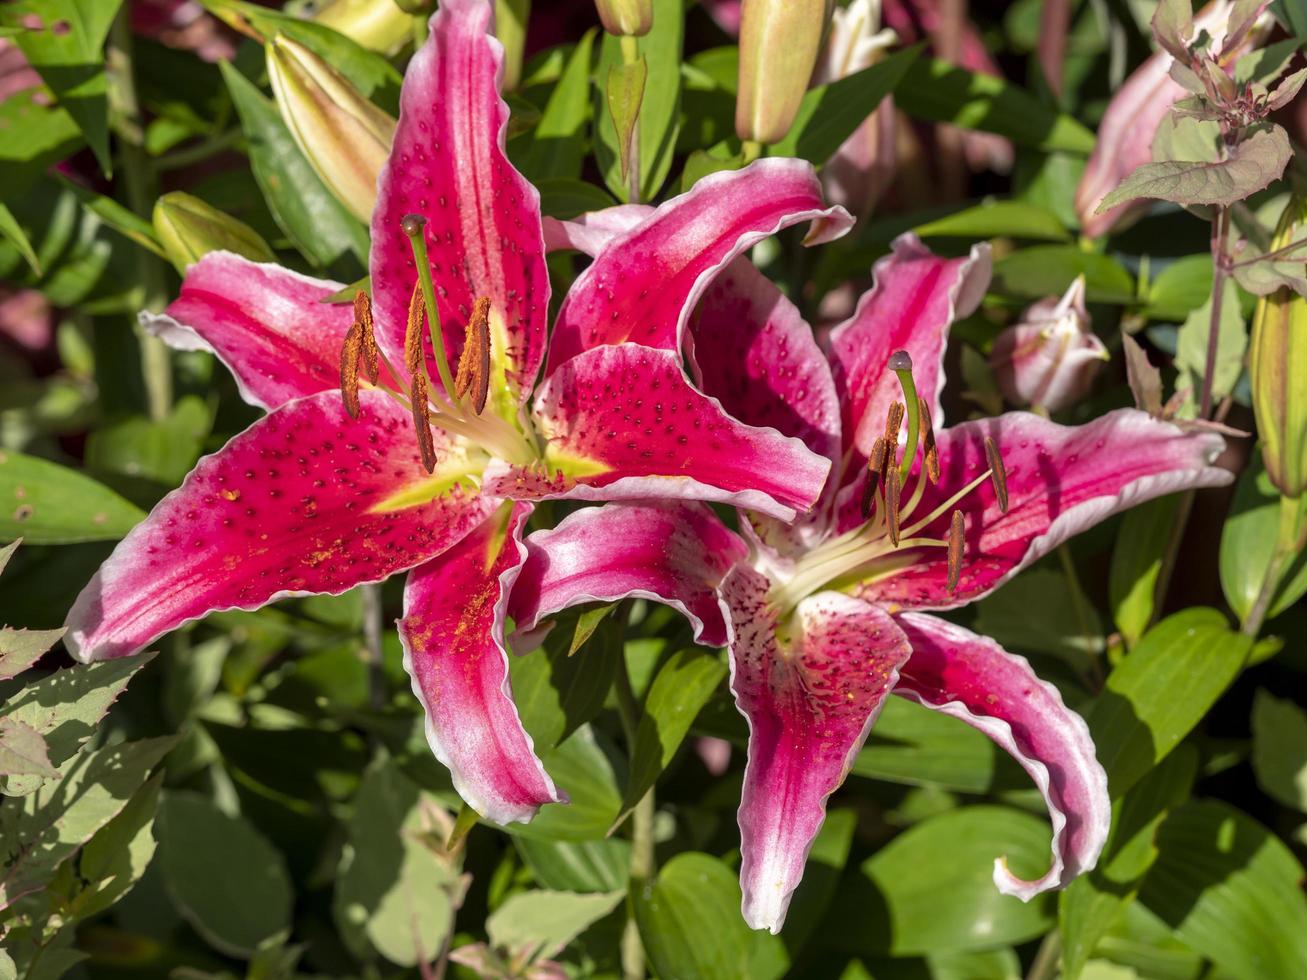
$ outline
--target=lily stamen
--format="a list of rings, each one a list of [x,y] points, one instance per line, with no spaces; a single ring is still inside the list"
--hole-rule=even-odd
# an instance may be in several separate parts
[[[434,449],[434,444],[431,426],[428,384],[424,371],[413,373],[410,393],[412,414],[423,466],[428,473],[433,472],[437,461]]]
[[[488,398],[490,366],[489,299],[484,297],[477,300],[471,317],[467,325],[466,336],[459,363],[455,384],[456,395],[461,399],[471,394],[473,414],[479,415],[483,412]]]
[[[994,488],[1001,512],[1006,513],[1008,509],[1009,500],[1007,488],[1005,468],[1000,454],[992,438],[986,437],[985,442],[985,451],[993,481]]]
[[[939,456],[928,407],[924,399],[918,398],[919,408],[922,421],[924,470],[931,484],[937,484],[940,477],[940,467]]]
[[[955,510],[952,516],[948,538],[947,567],[947,579],[946,588],[949,593],[954,593],[959,583],[964,550],[965,518],[960,510]]]
[[[895,548],[899,547],[900,539],[900,509],[902,485],[902,478],[897,468],[891,468],[885,481],[884,496],[886,506],[885,513],[890,540]]]
[[[878,437],[875,441],[867,463],[868,474],[860,504],[860,512],[864,521],[870,518],[875,497],[879,488],[881,477],[884,472],[888,449],[888,445],[885,437]]]
[[[342,348],[340,372],[341,387],[344,406],[350,418],[357,418],[359,410],[359,383],[358,378],[361,358],[363,350],[362,326],[357,320],[347,332]]]
[[[353,304],[355,323],[361,330],[361,366],[369,382],[375,386],[379,379],[381,354],[375,338],[371,304],[365,291],[360,290],[356,292]]]
[[[442,333],[425,238],[426,219],[421,215],[408,213],[401,221],[402,230],[409,239],[414,256],[418,281],[426,311],[426,318],[433,352],[441,384],[450,402],[457,402],[454,379],[451,373]]]

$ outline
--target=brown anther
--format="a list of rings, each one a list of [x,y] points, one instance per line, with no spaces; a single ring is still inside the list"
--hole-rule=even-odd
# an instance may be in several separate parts
[[[930,484],[937,484],[940,478],[940,467],[939,456],[928,407],[924,399],[919,399],[919,415],[921,423],[924,469]]]
[[[490,369],[489,299],[484,297],[477,300],[467,327],[465,339],[458,366],[455,381],[455,393],[461,399],[472,393],[472,409],[478,416],[483,411],[487,400]]]
[[[371,384],[376,384],[379,378],[379,351],[375,340],[373,319],[371,305],[367,294],[361,290],[356,293],[353,304],[355,323],[361,327],[361,368]]]
[[[884,437],[877,437],[873,445],[868,461],[868,474],[860,504],[862,520],[867,520],[870,516],[876,493],[884,475],[888,445]]]
[[[405,337],[405,350],[404,354],[406,370],[412,375],[420,373],[419,369],[422,363],[422,339],[424,331],[426,316],[425,304],[419,283],[415,283],[409,306]]]
[[[896,449],[898,442],[898,436],[905,413],[905,405],[901,402],[896,401],[891,404],[888,412],[885,430],[885,440],[892,449]],[[891,454],[890,466],[894,463]]]
[[[897,548],[900,540],[900,502],[902,486],[902,480],[898,467],[891,467],[888,472],[885,482],[885,491],[886,513],[889,535],[893,546]]]
[[[418,371],[413,374],[410,393],[412,412],[423,467],[429,473],[433,472],[436,462],[433,438],[430,421],[430,411],[426,378],[424,372]]]
[[[348,330],[342,348],[340,371],[340,382],[345,410],[351,418],[357,418],[359,411],[359,395],[358,372],[363,343],[361,325],[356,322]]]
[[[949,593],[953,593],[959,583],[964,549],[965,521],[961,510],[955,510],[952,515],[947,544],[947,577],[946,588]]]
[[[992,481],[1001,512],[1006,513],[1008,509],[1009,501],[1005,467],[997,447],[992,438],[986,436],[985,443],[985,450]]]

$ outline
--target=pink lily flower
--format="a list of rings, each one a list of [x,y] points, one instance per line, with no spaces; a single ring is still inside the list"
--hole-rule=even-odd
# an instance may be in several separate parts
[[[536,620],[536,606],[558,606],[556,591],[578,582],[591,595],[650,594],[688,609],[697,600],[692,621],[703,638],[729,635],[732,692],[751,729],[741,808],[743,915],[752,927],[779,931],[832,792],[840,785],[890,692],[960,719],[990,736],[1025,768],[1045,798],[1054,827],[1051,868],[1033,882],[1017,878],[999,858],[993,875],[998,890],[1028,900],[1094,866],[1111,822],[1106,780],[1084,722],[1025,661],[986,638],[929,613],[963,606],[984,596],[1074,534],[1141,501],[1186,488],[1228,484],[1231,475],[1211,465],[1223,444],[1214,434],[1189,432],[1135,410],[1118,410],[1080,427],[1063,426],[1026,412],[942,427],[943,356],[950,323],[974,309],[987,287],[990,265],[986,245],[959,259],[940,258],[906,235],[875,268],[875,284],[821,352],[796,308],[743,258],[707,291],[692,334],[701,384],[739,418],[798,437],[833,463],[823,500],[809,517],[790,525],[756,514],[741,522],[750,558],[739,561],[746,544],[721,526],[708,533],[706,511],[681,536],[714,535],[723,550],[717,563],[670,548],[675,562],[629,561],[611,545],[633,521],[625,503],[585,512],[585,538],[564,523],[547,535],[571,537],[572,549],[529,558],[512,601],[519,624]],[[570,241],[593,246],[621,215],[606,213],[581,222]],[[701,592],[723,565],[717,619]],[[917,406],[903,433],[905,403]]]
[[[830,465],[799,440],[737,421],[687,381],[677,351],[689,312],[718,270],[765,236],[796,222],[813,222],[812,241],[843,233],[852,222],[841,208],[824,208],[816,175],[799,160],[768,161],[705,181],[651,212],[598,255],[561,304],[544,373],[549,288],[538,193],[509,163],[503,149],[509,110],[498,93],[503,51],[491,32],[493,5],[485,0],[446,0],[431,21],[430,39],[408,66],[392,155],[380,177],[370,263],[374,307],[360,294],[353,307],[323,303],[342,287],[225,253],[212,253],[189,269],[177,300],[145,325],[176,347],[212,350],[233,372],[245,398],[269,413],[197,466],[121,543],[80,596],[68,616],[68,648],[83,662],[130,655],[183,624],[220,609],[255,609],[284,596],[339,593],[410,569],[400,633],[416,695],[426,709],[428,740],[466,802],[494,822],[524,821],[561,795],[537,759],[510,696],[502,622],[507,596],[527,552],[520,535],[536,499],[666,497],[731,503],[788,519],[817,500]],[[451,384],[446,354],[459,362]],[[425,309],[439,314],[425,330]]]

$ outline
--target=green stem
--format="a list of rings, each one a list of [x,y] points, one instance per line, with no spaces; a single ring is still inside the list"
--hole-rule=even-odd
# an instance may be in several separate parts
[[[144,147],[144,133],[134,79],[132,43],[128,8],[125,4],[112,25],[106,55],[106,75],[111,113],[120,148],[120,166],[129,206],[134,212],[149,221],[156,196],[149,159]],[[142,372],[150,417],[157,421],[168,417],[172,402],[172,373],[168,349],[160,339],[146,333],[138,324],[137,335],[140,348]],[[139,249],[137,253],[140,280],[144,291],[143,305],[146,310],[161,310],[167,298],[162,262],[147,250]]]
[[[642,203],[641,177],[640,120],[638,109],[632,129],[627,158],[628,201],[633,204]],[[623,60],[626,65],[633,65],[641,58],[636,37],[622,36],[620,42]]]
[[[1052,980],[1057,975],[1062,946],[1060,932],[1056,929],[1045,935],[1025,980]]]
[[[632,812],[630,821],[631,851],[629,862],[630,884],[628,894],[628,915],[620,945],[623,980],[641,980],[646,975],[644,950],[630,896],[643,889],[653,877],[655,866],[653,830],[655,810],[655,791],[651,788],[641,799]],[[619,655],[618,668],[614,689],[619,715],[628,746],[628,752],[633,752],[638,731],[641,708],[632,688],[624,654]]]
[[[379,712],[385,705],[385,681],[383,667],[383,613],[381,585],[377,583],[361,586],[364,641],[364,654],[367,671],[370,708]]]

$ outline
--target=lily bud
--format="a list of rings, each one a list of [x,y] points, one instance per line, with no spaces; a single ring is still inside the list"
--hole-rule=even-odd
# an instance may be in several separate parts
[[[741,140],[772,144],[785,136],[793,122],[812,75],[829,12],[828,0],[744,0],[742,7],[736,124],[737,134]]]
[[[273,262],[276,258],[271,248],[253,228],[191,195],[183,192],[170,192],[159,198],[153,210],[153,224],[156,235],[178,271],[184,274],[187,268],[208,253],[215,251],[230,251],[256,262]]]
[[[595,4],[606,32],[618,36],[642,36],[648,33],[652,26],[653,19],[652,0],[595,0]]]
[[[311,50],[280,34],[266,45],[267,66],[278,109],[308,161],[334,195],[361,221],[369,221],[376,202],[376,182],[392,145],[396,121],[369,101],[352,84]]]
[[[1307,299],[1285,286],[1259,299],[1254,314],[1248,362],[1254,410],[1264,464],[1270,479],[1284,496],[1297,499],[1307,488]],[[1294,197],[1286,207],[1270,249],[1282,249],[1302,237],[1307,229],[1307,201]]]
[[[393,0],[332,0],[313,15],[312,21],[331,28],[348,37],[367,49],[387,55],[395,55],[413,36],[413,12],[408,12]]]
[[[1049,411],[1056,411],[1074,404],[1087,393],[1099,368],[1108,358],[1106,347],[1092,331],[1085,304],[1085,281],[1079,276],[1061,299],[1047,298],[1031,306],[1017,324],[1005,330],[996,338],[990,357],[990,365],[997,383],[1005,398],[1015,405],[1033,405]]]

